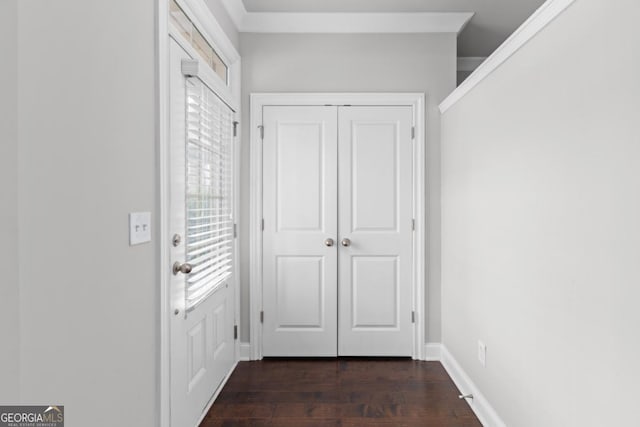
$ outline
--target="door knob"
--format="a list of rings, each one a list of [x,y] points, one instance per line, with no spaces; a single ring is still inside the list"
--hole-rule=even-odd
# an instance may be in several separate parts
[[[341,244],[343,247],[347,247],[351,245],[351,243],[350,239],[346,238],[343,238],[341,242]]]
[[[180,262],[175,262],[173,265],[173,274],[176,275],[179,273],[187,274],[191,273],[192,269],[192,265],[188,263],[181,264]]]
[[[324,242],[325,246],[330,247],[332,247],[334,244],[334,240],[331,238],[327,238]]]

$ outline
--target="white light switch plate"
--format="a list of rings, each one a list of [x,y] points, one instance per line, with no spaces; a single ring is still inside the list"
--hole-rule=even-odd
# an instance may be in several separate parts
[[[129,214],[130,241],[130,245],[135,245],[151,241],[151,212],[138,212]]]

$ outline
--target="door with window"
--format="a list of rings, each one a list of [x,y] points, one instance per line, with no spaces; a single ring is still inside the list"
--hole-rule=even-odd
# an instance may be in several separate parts
[[[186,76],[182,68],[185,60],[194,63],[190,54],[171,38],[170,43],[170,194],[171,271],[171,426],[195,426],[235,362],[234,329],[234,293],[235,279],[233,275],[234,254],[233,181],[233,111],[198,77]]]
[[[412,308],[413,304],[413,167],[413,146],[412,139],[413,111],[411,106],[264,106],[263,111],[263,356],[411,356],[413,348]]]

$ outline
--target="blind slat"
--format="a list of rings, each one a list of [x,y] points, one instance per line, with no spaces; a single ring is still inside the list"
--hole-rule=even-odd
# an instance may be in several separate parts
[[[192,273],[187,280],[187,282],[193,290],[197,289],[204,284],[202,280],[208,277],[215,273],[219,272],[221,269],[225,269],[227,265],[231,263],[232,260],[228,258],[232,255],[228,253],[224,260],[216,263],[210,263],[208,267],[201,271],[197,273]]]
[[[209,89],[196,78],[188,78],[187,82],[186,153],[186,192],[187,196],[185,245],[186,259],[192,266],[192,272],[186,277],[185,298],[187,312],[192,309],[215,290],[219,285],[231,275],[233,267],[233,224],[232,219],[233,193],[232,164],[233,155],[232,136],[233,118],[231,110]]]

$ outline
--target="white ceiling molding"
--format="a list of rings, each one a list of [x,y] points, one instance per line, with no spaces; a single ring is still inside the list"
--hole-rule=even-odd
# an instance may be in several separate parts
[[[241,0],[222,0],[223,4],[240,32],[273,33],[457,33],[461,32],[475,13],[470,12],[434,13],[293,13],[271,12],[247,12]]]
[[[242,32],[274,33],[455,33],[459,33],[471,18],[474,13],[248,13],[243,21]]]
[[[472,72],[482,64],[487,58],[485,57],[457,57],[457,72]]]
[[[444,113],[467,94],[477,85],[494,71],[514,54],[530,40],[570,6],[576,0],[548,0],[526,21],[491,55],[459,86],[439,105],[440,112]]]

